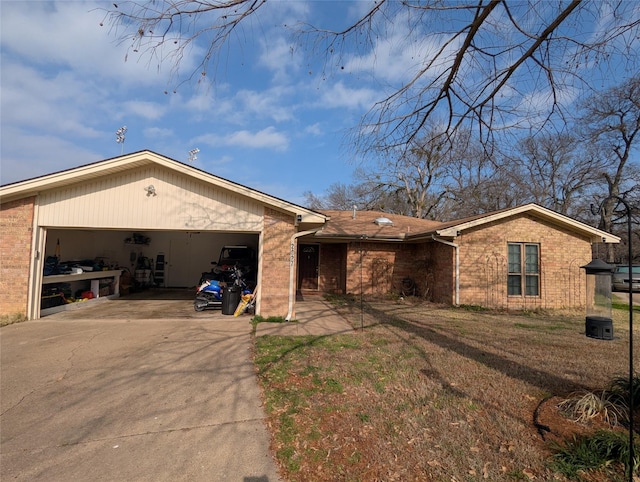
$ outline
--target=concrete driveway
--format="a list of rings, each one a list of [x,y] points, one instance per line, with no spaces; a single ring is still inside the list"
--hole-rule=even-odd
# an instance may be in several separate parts
[[[1,480],[92,481],[216,481],[274,482],[279,480],[276,465],[269,451],[269,436],[265,426],[260,394],[252,362],[249,318],[221,315],[219,311],[194,312],[189,299],[160,306],[152,300],[142,300],[138,305],[130,299],[128,303],[107,302],[102,310],[75,310],[1,328],[0,475]],[[164,315],[149,319],[148,312],[157,309]]]

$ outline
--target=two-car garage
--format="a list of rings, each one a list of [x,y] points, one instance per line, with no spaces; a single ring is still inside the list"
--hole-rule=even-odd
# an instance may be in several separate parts
[[[48,228],[46,234],[46,245],[44,251],[47,256],[57,253],[60,263],[65,266],[75,261],[92,260],[110,269],[119,268],[128,271],[134,279],[136,275],[140,278],[140,271],[150,271],[145,276],[151,276],[154,286],[176,288],[190,288],[196,285],[202,272],[211,270],[211,262],[216,261],[223,246],[234,245],[245,245],[258,252],[259,233],[232,233],[204,231],[157,231],[78,229],[66,229]]]
[[[290,281],[296,267],[294,256],[297,233],[322,226],[327,219],[321,214],[224,179],[149,151],[131,154],[0,187],[3,229],[1,279],[4,296],[1,307],[3,313],[22,312],[30,319],[39,318],[46,262],[54,257],[60,262],[92,260],[91,270],[122,270],[134,276],[143,268],[155,274],[154,284],[163,287],[194,287],[202,272],[210,269],[224,245],[248,245],[258,253],[258,302],[255,311],[271,315],[284,315],[289,307],[295,285]],[[267,276],[269,283],[260,283]]]

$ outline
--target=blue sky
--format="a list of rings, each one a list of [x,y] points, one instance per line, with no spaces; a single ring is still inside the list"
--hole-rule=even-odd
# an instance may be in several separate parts
[[[304,204],[304,191],[320,195],[333,183],[350,183],[356,166],[345,137],[367,111],[388,92],[410,79],[421,59],[442,46],[442,37],[433,36],[406,43],[411,22],[400,16],[389,23],[379,37],[374,37],[373,47],[341,52],[325,66],[309,60],[323,61],[324,55],[308,56],[309,48],[291,48],[291,38],[281,26],[303,20],[316,25],[329,23],[335,28],[347,25],[372,5],[372,1],[319,1],[273,0],[235,34],[234,40],[214,68],[209,69],[205,82],[186,81],[173,94],[172,62],[150,63],[148,57],[137,57],[105,23],[102,9],[112,2],[66,1],[0,0],[1,87],[0,92],[0,183],[5,184],[113,157],[125,153],[148,149],[186,163],[191,149],[200,149],[194,167],[296,203]],[[544,108],[551,97],[549,91],[522,88],[532,80],[523,71],[517,88],[502,95],[502,99],[517,91],[516,103]],[[594,66],[590,83],[599,89],[634,72],[622,69],[620,76],[604,66]],[[186,53],[180,64],[182,75],[190,73],[202,58],[202,43]],[[465,78],[471,83],[483,71],[470,62]],[[570,83],[558,95],[572,100],[580,95]],[[117,129],[128,126],[124,146],[115,142]],[[501,32],[503,23],[498,16],[495,20],[496,31],[508,38],[511,32]],[[582,32],[585,20],[578,17],[576,24]],[[452,54],[458,45],[454,41],[449,48]],[[438,19],[429,16],[430,23],[437,24]],[[431,76],[438,75],[438,69],[432,69]]]
[[[145,59],[125,58],[127,45],[119,44],[107,25],[99,27],[105,13],[95,9],[103,4],[80,1],[1,1],[1,183],[5,184],[117,156],[123,147],[115,141],[117,128],[127,126],[124,153],[148,149],[186,163],[191,149],[199,148],[195,167],[287,200],[304,204],[304,191],[320,194],[333,182],[349,182],[354,166],[344,148],[344,130],[355,126],[360,116],[373,103],[377,91],[348,75],[328,80],[297,51],[292,57],[284,31],[270,29],[288,15],[292,18],[314,14],[303,2],[285,2],[261,18],[259,28],[242,34],[247,39],[235,41],[233,49],[216,71],[210,70],[209,83],[186,82],[173,94],[169,61],[159,71]],[[197,50],[181,62],[184,73],[199,59]],[[364,1],[341,6],[344,15]],[[268,16],[286,15],[277,19]]]

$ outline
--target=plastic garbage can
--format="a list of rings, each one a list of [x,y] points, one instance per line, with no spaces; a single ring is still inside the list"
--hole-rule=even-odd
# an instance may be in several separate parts
[[[226,288],[223,292],[222,299],[222,314],[227,315],[233,315],[240,301],[241,295],[239,288],[234,286],[231,286]]]

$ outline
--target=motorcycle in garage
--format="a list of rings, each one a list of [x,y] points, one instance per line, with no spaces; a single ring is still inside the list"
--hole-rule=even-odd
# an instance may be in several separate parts
[[[223,314],[233,314],[243,295],[252,292],[249,288],[244,278],[244,274],[238,265],[234,265],[230,270],[212,270],[209,276],[203,276],[197,290],[194,302],[194,311],[203,311],[209,308],[218,309],[222,309]]]

